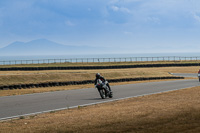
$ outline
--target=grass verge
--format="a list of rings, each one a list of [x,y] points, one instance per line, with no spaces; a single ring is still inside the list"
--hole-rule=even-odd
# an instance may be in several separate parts
[[[55,82],[72,81],[93,80],[94,80],[95,76],[97,72],[102,74],[106,79],[113,79],[128,78],[149,77],[157,77],[172,76],[167,72],[178,73],[197,73],[199,67],[161,67],[159,68],[139,68],[121,69],[117,69],[107,70],[109,69],[101,70],[67,70],[39,71],[8,71],[0,72],[0,85],[4,85],[23,84],[35,83],[48,82]]]
[[[184,133],[193,132],[200,132],[200,126],[199,128],[200,118],[200,87],[191,88],[157,94],[128,99],[114,102],[110,103],[101,104],[85,107],[74,109],[65,110],[52,113],[48,113],[39,115],[26,117],[25,119],[11,120],[0,123],[0,132],[12,133],[13,132],[40,132],[44,133],[49,132],[138,132],[136,133],[162,132],[168,133],[175,132],[180,132]]]
[[[24,84],[35,83],[48,82],[52,82],[73,81],[90,80],[94,80],[95,76],[95,73],[99,72],[100,73],[107,79],[133,78],[142,77],[159,77],[172,76],[167,72],[178,73],[197,73],[199,67],[162,67],[158,68],[137,68],[123,69],[101,70],[68,70],[46,71],[13,71],[1,72],[0,75],[0,85]],[[0,96],[17,95],[36,93],[53,91],[64,90],[87,88],[94,87],[92,84],[90,85],[86,85],[68,86],[50,87],[42,88],[38,88],[10,90],[0,90]],[[113,83],[110,85],[115,85],[118,83]],[[139,83],[137,82],[128,82],[131,83]]]

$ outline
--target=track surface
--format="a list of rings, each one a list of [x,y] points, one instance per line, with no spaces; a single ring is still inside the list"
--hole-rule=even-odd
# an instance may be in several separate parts
[[[89,105],[98,103],[107,102],[113,100],[122,99],[130,97],[134,97],[143,95],[147,95],[157,93],[174,90],[192,87],[196,86],[200,86],[200,84],[197,79],[192,79],[188,80],[182,80],[170,81],[154,82],[144,83],[113,86],[112,87],[113,92],[114,96],[112,99],[106,98],[108,99],[101,99],[99,94],[97,90],[93,88],[83,89],[60,91],[44,93],[30,94],[26,95],[10,96],[0,97],[0,120],[18,117],[21,115],[23,116],[27,115],[40,113],[53,111],[54,110],[58,110],[76,107],[80,105],[80,106],[85,105]]]
[[[193,73],[169,73],[175,76],[188,77],[198,77],[197,74]]]

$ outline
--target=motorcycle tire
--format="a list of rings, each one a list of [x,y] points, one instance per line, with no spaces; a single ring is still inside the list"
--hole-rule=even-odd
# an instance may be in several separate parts
[[[113,97],[113,93],[111,91],[109,97],[110,98],[112,98]]]
[[[102,99],[105,99],[106,98],[105,91],[104,89],[100,89],[99,92]]]

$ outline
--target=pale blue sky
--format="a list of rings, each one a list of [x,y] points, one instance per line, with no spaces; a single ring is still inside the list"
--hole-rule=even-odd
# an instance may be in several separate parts
[[[0,0],[0,48],[5,46],[15,41],[20,41],[27,42],[36,39],[45,38],[62,44],[71,45],[105,46],[110,48],[118,46],[119,50],[123,49],[124,53],[134,53],[167,52],[200,52],[200,0]]]

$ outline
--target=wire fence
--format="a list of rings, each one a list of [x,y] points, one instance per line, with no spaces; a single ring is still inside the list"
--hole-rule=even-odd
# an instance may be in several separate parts
[[[0,60],[0,65],[9,65],[26,64],[43,64],[62,63],[95,63],[112,62],[147,62],[164,61],[199,61],[200,61],[200,56],[191,57],[173,56],[165,56],[161,57],[132,57],[114,58],[79,58],[61,59],[50,59],[26,60]]]

